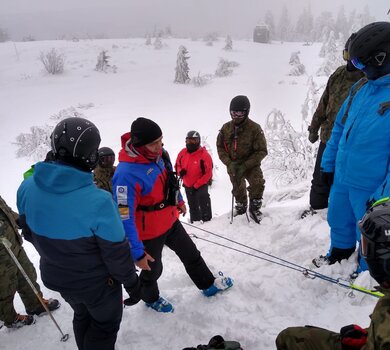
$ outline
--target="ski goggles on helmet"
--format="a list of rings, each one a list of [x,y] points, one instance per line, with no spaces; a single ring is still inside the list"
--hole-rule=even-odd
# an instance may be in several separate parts
[[[234,119],[238,118],[242,118],[246,116],[247,115],[247,111],[230,111],[231,117]]]
[[[186,144],[198,144],[200,142],[199,138],[197,138],[187,137],[185,141],[186,141]]]
[[[383,51],[378,51],[380,52],[377,52],[366,60],[366,63],[362,62],[359,58],[352,58],[351,61],[352,63],[357,69],[362,70],[367,66],[367,63],[370,63],[371,65],[379,67],[382,66],[387,56],[387,52]]]

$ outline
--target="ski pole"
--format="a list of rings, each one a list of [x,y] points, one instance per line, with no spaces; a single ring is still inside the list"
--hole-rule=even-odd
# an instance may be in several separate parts
[[[56,321],[53,316],[51,312],[40,296],[39,293],[33,284],[23,268],[14,254],[11,249],[11,245],[10,241],[6,238],[5,237],[1,237],[0,239],[2,243],[10,255],[16,265],[34,292],[40,302],[61,334],[61,338],[60,341],[64,342],[68,340],[69,338],[69,334],[64,334]]]
[[[233,222],[234,206],[234,195],[232,190],[232,198],[231,213],[230,224],[234,223]]]

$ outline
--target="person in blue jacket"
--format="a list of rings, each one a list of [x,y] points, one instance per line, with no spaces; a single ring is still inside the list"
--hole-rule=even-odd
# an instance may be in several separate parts
[[[65,119],[56,126],[51,136],[51,145],[55,160],[51,162],[38,162],[34,168],[34,174],[23,182],[18,189],[17,202],[22,230],[25,238],[33,244],[40,255],[41,278],[46,287],[59,292],[74,310],[73,327],[78,350],[114,350],[123,310],[122,297],[122,284],[130,293],[140,287],[134,264],[129,251],[129,246],[117,208],[110,193],[97,188],[93,181],[92,169],[97,165],[100,140],[99,131],[93,123],[83,118],[74,117]]]
[[[348,96],[338,113],[331,137],[327,144],[321,164],[322,177],[325,182],[332,186],[330,196],[328,214],[331,242],[329,251],[326,256],[321,256],[312,261],[318,267],[324,264],[332,264],[348,258],[353,254],[356,248],[356,242],[360,242],[360,236],[357,224],[371,204],[377,200],[389,195],[390,165],[390,22],[374,22],[364,27],[351,36],[351,41],[349,47],[350,60],[356,67],[364,72],[366,78],[358,82],[352,87]],[[368,269],[365,261],[359,255],[357,273]]]

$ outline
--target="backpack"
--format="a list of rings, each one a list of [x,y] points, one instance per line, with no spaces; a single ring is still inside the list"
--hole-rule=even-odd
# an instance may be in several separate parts
[[[240,343],[236,341],[225,341],[222,336],[218,335],[212,337],[209,342],[208,345],[198,345],[196,348],[192,347],[185,348],[182,350],[243,350],[241,347]]]

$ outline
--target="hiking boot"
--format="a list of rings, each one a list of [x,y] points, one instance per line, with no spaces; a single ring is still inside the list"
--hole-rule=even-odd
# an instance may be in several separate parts
[[[164,298],[160,296],[157,301],[156,301],[152,303],[145,303],[146,306],[149,307],[158,312],[169,313],[174,311],[173,305],[165,299]]]
[[[4,322],[4,326],[8,328],[20,328],[26,325],[30,325],[35,323],[35,320],[33,316],[29,315],[25,315],[17,314],[17,315],[14,321],[11,323]]]
[[[355,249],[355,247],[351,248],[337,248],[333,247],[330,254],[329,254],[325,256],[321,255],[317,258],[313,259],[312,262],[316,267],[319,267],[325,265],[331,265],[336,263],[337,262],[341,263],[340,262],[345,259],[347,259],[354,253]]]
[[[314,266],[318,268],[325,265],[330,265],[330,261],[328,257],[328,256],[321,255],[318,257],[313,259],[312,262]]]
[[[229,277],[224,277],[222,273],[220,271],[220,277],[217,277],[214,281],[214,282],[209,288],[202,290],[202,292],[205,296],[209,297],[213,296],[218,293],[228,289],[232,287],[233,285],[233,280]]]
[[[51,299],[53,298],[47,299],[42,298],[43,301],[49,310],[49,311],[53,311],[59,308],[60,306],[60,302],[56,299]],[[40,305],[34,310],[26,310],[26,313],[29,315],[35,315],[39,316],[45,314],[46,312],[45,308],[41,305]]]
[[[300,218],[303,219],[307,217],[308,216],[312,216],[316,214],[317,214],[317,210],[316,212],[312,207],[309,207],[309,209],[304,210],[301,215]]]
[[[262,213],[260,210],[260,209],[262,205],[262,200],[260,199],[254,199],[250,201],[249,212],[251,218],[258,224],[261,222],[262,218]]]
[[[234,211],[233,214],[234,218],[236,216],[245,214],[247,210],[247,203],[243,203],[237,202],[235,205]]]

